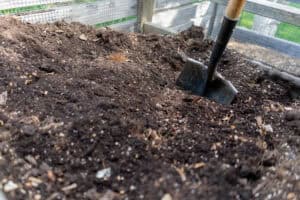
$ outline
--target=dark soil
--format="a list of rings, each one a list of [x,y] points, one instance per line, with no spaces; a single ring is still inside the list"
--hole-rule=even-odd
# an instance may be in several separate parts
[[[259,70],[247,63],[240,54],[230,51],[226,52],[219,66],[219,72],[232,81],[239,91],[237,99],[232,106],[223,106],[180,90],[175,85],[175,81],[184,63],[180,55],[184,53],[196,59],[208,60],[213,42],[204,39],[201,28],[194,27],[187,31],[176,36],[164,36],[120,33],[110,30],[97,30],[77,23],[71,24],[61,23],[42,25],[24,24],[12,18],[0,18],[0,93],[8,91],[8,99],[6,105],[1,106],[0,125],[0,186],[9,199],[159,199],[167,200],[172,199],[253,199],[258,197],[256,187],[270,167],[276,168],[280,155],[270,153],[280,151],[280,145],[288,141],[291,148],[298,150],[299,145],[292,138],[300,137],[296,126],[287,126],[284,117],[286,110],[297,110],[298,102],[290,98],[287,93],[288,88],[268,81],[256,82],[260,74]],[[96,178],[97,171],[111,168],[111,176],[104,178]],[[285,194],[297,194],[300,190],[300,184],[288,189]],[[18,186],[12,191],[4,190],[9,180]]]

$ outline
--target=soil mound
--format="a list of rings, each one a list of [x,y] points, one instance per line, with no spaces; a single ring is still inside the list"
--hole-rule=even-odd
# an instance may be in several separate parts
[[[240,92],[236,101],[233,105],[225,107],[196,96],[191,95],[176,88],[175,81],[184,64],[182,53],[207,62],[212,45],[211,41],[203,39],[202,29],[194,27],[176,36],[165,36],[121,33],[108,29],[97,30],[77,23],[68,24],[63,22],[41,25],[26,24],[11,18],[0,18],[0,93],[7,93],[7,101],[1,105],[0,125],[0,184],[10,199],[159,199],[171,197],[175,199],[253,199],[256,194],[253,190],[270,167],[276,166],[280,156],[266,157],[271,152],[278,151],[280,145],[292,137],[297,137],[297,131],[291,126],[285,126],[284,111],[291,109],[296,109],[299,104],[287,96],[287,88],[268,81],[256,82],[260,72],[244,60],[240,54],[230,51],[226,52],[218,69],[226,78],[230,79]]]

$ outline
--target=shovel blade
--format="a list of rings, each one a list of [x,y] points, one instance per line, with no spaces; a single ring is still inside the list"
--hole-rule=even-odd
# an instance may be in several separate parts
[[[226,80],[218,73],[216,73],[213,81],[211,81],[207,85],[207,67],[202,63],[195,60],[189,58],[186,63],[183,70],[179,76],[176,82],[177,86],[178,86],[185,90],[191,91],[193,94],[205,97],[209,99],[225,105],[230,105],[236,97],[237,93],[238,93],[237,89],[233,86],[231,82]]]

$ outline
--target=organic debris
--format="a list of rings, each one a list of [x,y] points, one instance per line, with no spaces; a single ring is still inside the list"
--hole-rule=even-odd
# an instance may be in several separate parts
[[[299,177],[298,150],[300,136],[297,131],[300,118],[285,116],[286,110],[295,111],[299,109],[299,102],[289,98],[285,88],[267,80],[257,83],[255,81],[261,72],[237,53],[227,49],[219,65],[219,71],[238,88],[239,93],[233,105],[223,106],[176,88],[175,81],[184,64],[183,54],[206,63],[211,53],[212,41],[204,39],[202,28],[194,27],[178,35],[171,36],[147,35],[132,33],[122,33],[107,29],[96,30],[91,27],[75,23],[69,24],[62,22],[35,25],[21,22],[11,18],[1,18],[0,29],[0,104],[0,187],[8,199],[161,199],[165,200],[178,199],[196,200],[201,199],[267,199],[270,195],[274,199],[294,198],[299,192],[296,178]],[[278,173],[279,166],[289,173]],[[267,152],[278,152],[270,156]],[[257,186],[265,181],[262,187]]]

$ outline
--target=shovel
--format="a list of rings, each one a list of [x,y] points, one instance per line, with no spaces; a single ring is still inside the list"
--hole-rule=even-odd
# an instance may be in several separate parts
[[[238,92],[231,82],[227,80],[220,74],[216,72],[216,68],[219,61],[228,43],[242,11],[247,0],[230,0],[228,4],[226,9],[226,13],[223,20],[221,28],[214,46],[212,52],[208,67],[202,63],[191,58],[188,58],[185,65],[183,70],[179,76],[176,82],[177,86],[181,87],[182,89],[190,91],[194,94],[205,97],[209,99],[217,102],[221,104],[228,105],[232,103],[236,96]]]

